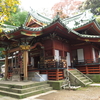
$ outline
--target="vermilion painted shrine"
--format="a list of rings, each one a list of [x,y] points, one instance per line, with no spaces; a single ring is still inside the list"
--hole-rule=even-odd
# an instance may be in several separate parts
[[[64,74],[63,70],[67,68],[68,67],[69,69],[74,68],[72,67],[76,68],[85,74],[90,74],[94,73],[96,74],[100,74],[100,63],[99,59],[100,51],[100,27],[93,16],[93,14],[87,11],[78,15],[74,16],[70,18],[60,19],[59,15],[55,16],[55,18],[51,19],[44,16],[34,11],[30,11],[30,12],[24,24],[24,25],[18,27],[12,26],[5,26],[5,31],[4,29],[1,35],[0,33],[0,47],[3,47],[7,50],[4,53],[6,57],[5,60],[5,79],[12,77],[14,73],[19,75],[22,81],[23,80],[28,80],[28,73],[37,71],[41,74],[47,74],[49,80],[59,80],[64,78]],[[13,59],[9,60],[8,60],[9,55]]]

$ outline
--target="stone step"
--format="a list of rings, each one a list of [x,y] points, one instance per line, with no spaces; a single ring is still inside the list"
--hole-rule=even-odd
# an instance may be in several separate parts
[[[72,72],[80,72],[75,69],[71,70],[68,71]]]
[[[0,86],[0,90],[2,90],[16,93],[22,93],[29,92],[35,90],[41,89],[47,87],[51,86],[48,84],[42,84],[44,85],[40,85],[32,87],[20,89],[18,88],[11,88],[4,86]]]
[[[82,75],[80,74],[75,70],[76,71],[70,71],[70,73],[72,73],[74,75]]]
[[[82,81],[89,81],[88,78],[81,75],[76,75],[78,79],[80,79]]]
[[[92,84],[92,82],[88,82],[83,84],[87,85],[85,86]]]
[[[80,81],[81,79],[81,82],[85,83],[83,84],[88,84],[88,82],[90,82],[87,78],[81,75],[76,75],[76,76]]]
[[[75,75],[78,79],[83,80],[88,80],[88,78],[80,75]]]
[[[84,84],[88,83],[89,82],[90,82],[87,78],[83,77],[79,78],[78,76],[77,79],[78,79]]]
[[[78,81],[79,81],[85,86],[91,84],[93,82],[91,80],[86,77],[88,76],[86,76],[82,73],[75,69],[74,70],[70,70],[70,73],[74,76],[72,77],[76,77]]]
[[[86,79],[82,80],[84,79],[80,80],[85,83],[90,82],[90,81]]]
[[[93,83],[88,86],[90,86],[95,87],[93,86],[97,87],[100,87],[100,83]]]
[[[0,90],[0,94],[2,95],[6,95],[12,97],[20,99],[28,97],[34,95],[46,92],[52,90],[52,87],[48,87],[41,89],[29,92],[21,94],[12,92],[8,92],[6,91]]]
[[[75,70],[71,70],[73,71],[69,71],[75,75],[79,76],[83,76],[84,77],[83,73],[80,73],[82,72]]]
[[[75,76],[80,78],[81,77],[85,77],[83,75],[79,74],[75,75]]]
[[[32,87],[40,85],[47,84],[47,81],[42,81],[44,82],[34,82],[30,84],[19,85],[17,84],[18,85],[11,83],[13,84],[9,83],[10,84],[6,83],[0,83],[0,86],[5,86],[11,88],[16,88],[21,89],[25,88]],[[19,83],[20,83],[20,82],[19,81]]]
[[[86,78],[82,76],[83,77],[77,77],[81,80],[88,79]]]

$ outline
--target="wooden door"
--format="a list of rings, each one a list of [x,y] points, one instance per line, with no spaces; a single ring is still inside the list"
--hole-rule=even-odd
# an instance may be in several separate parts
[[[83,49],[77,49],[77,52],[78,62],[84,62],[84,56]]]

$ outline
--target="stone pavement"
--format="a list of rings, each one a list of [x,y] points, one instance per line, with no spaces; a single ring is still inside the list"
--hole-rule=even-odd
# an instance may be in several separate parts
[[[90,86],[96,86],[100,87],[100,84],[98,83],[92,83],[94,84],[90,84]]]
[[[44,100],[42,99],[34,99],[40,96],[46,95],[54,92],[58,92],[55,90],[54,90],[44,93],[33,96],[26,98],[20,100]]]
[[[0,94],[0,100],[43,100],[45,99],[41,99],[41,96],[40,99],[35,99],[40,96],[47,95],[51,93],[57,93],[57,90],[53,90],[45,93],[44,93],[33,96],[22,99],[16,99],[11,97],[5,96],[1,96]],[[98,86],[99,88],[100,86],[99,82],[98,84],[96,83],[94,83],[89,86],[96,87]],[[27,83],[19,82],[19,84],[25,84]],[[8,83],[10,84],[9,81]],[[31,83],[30,81],[29,84]],[[0,82],[2,82],[1,80]],[[16,83],[15,81],[14,83]],[[17,84],[18,84],[18,83],[17,82]],[[59,91],[58,90],[58,92],[59,92]],[[96,98],[96,100],[97,100],[97,99]],[[98,100],[99,100],[99,99],[98,98]]]
[[[56,92],[53,90],[45,93],[43,93],[33,96],[22,99],[17,99],[10,97],[6,96],[2,96],[1,94],[0,99],[1,100],[44,100],[42,99],[35,99],[36,97],[47,94],[52,92]],[[35,83],[40,83],[35,81],[34,82],[32,81],[22,82],[23,81],[18,82],[14,81],[8,81],[0,80],[0,84],[1,84],[14,85],[12,84],[21,86],[25,85],[29,85]]]
[[[54,90],[44,93],[33,96],[28,97],[23,99],[16,99],[11,97],[5,96],[0,96],[0,100],[44,100],[42,99],[35,99],[40,96],[49,94],[50,93],[56,92],[56,90]]]

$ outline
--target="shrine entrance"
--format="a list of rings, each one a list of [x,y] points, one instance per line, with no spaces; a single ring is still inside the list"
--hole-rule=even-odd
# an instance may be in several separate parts
[[[40,61],[40,55],[39,54],[37,55],[31,56],[31,64],[33,68],[38,68],[38,65]]]
[[[26,80],[28,80],[28,74],[29,68],[34,69],[38,69],[38,66],[41,60],[41,58],[44,58],[43,50],[44,51],[42,44],[38,42],[39,43],[35,43],[33,46],[29,45],[20,45],[19,47],[11,49],[12,50],[8,50],[4,51],[5,57],[6,55],[5,60],[5,67],[6,65],[5,70],[5,80],[9,80],[7,79],[18,81],[23,80],[21,81]],[[11,60],[8,60],[8,56],[12,57],[11,58]]]
[[[34,58],[34,68],[37,68],[40,61],[40,55],[36,55]]]
[[[30,60],[32,68],[34,69],[38,69],[39,68],[39,64],[41,61],[42,58],[43,60],[44,56],[44,55],[43,51],[44,53],[43,48],[42,49],[40,45],[38,45],[28,53],[30,53],[31,62]]]

